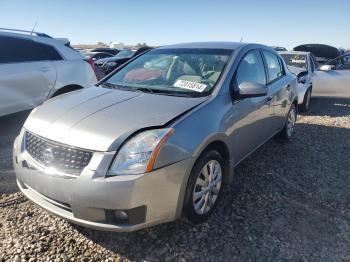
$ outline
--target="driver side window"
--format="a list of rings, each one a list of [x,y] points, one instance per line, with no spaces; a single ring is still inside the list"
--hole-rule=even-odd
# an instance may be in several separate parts
[[[252,51],[248,52],[245,56],[241,61],[238,67],[236,72],[234,81],[235,89],[238,89],[240,85],[244,82],[253,82],[261,84],[266,85],[266,75],[263,61],[260,53],[257,49]]]

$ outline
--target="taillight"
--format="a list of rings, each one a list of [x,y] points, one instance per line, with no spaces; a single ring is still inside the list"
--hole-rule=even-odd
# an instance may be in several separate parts
[[[94,72],[95,72],[95,70],[96,68],[94,63],[92,59],[90,58],[84,60],[86,61],[86,62],[90,64]]]

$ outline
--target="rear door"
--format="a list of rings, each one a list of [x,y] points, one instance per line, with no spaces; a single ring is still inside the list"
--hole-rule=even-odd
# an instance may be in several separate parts
[[[17,38],[6,36],[0,36],[0,115],[4,115],[32,108],[43,102],[47,97],[56,80],[56,72],[50,59],[62,59],[52,47],[35,42],[28,39]]]
[[[350,98],[350,54],[346,54],[338,58],[326,63],[326,65],[330,65],[333,70],[325,71],[318,70],[314,72],[313,81],[313,89],[312,96],[329,97],[339,97]]]
[[[275,132],[281,128],[284,125],[288,111],[290,107],[290,103],[288,100],[288,95],[292,87],[290,86],[289,81],[285,76],[286,76],[284,65],[280,57],[274,53],[267,50],[262,50],[263,55],[267,71],[268,77],[267,84],[269,91],[269,98],[271,101],[273,108],[274,117],[272,122],[269,124],[273,126]]]

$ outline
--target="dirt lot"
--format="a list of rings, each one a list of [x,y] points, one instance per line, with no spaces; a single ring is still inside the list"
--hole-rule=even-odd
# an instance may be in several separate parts
[[[215,215],[206,223],[193,227],[179,221],[132,233],[122,234],[96,231],[72,225],[43,211],[27,201],[0,208],[0,261],[10,261],[22,259],[33,261],[29,259],[68,261],[136,260],[185,261],[195,260],[220,261],[227,260],[250,261],[350,261],[350,100],[320,100],[313,100],[311,112],[299,118],[293,141],[286,144],[271,140],[242,163],[236,170],[236,177],[233,185],[225,189],[223,199]],[[10,163],[11,148],[15,132],[19,130],[17,121],[21,122],[26,116],[20,114],[13,118],[0,119],[0,193],[13,193],[16,189]],[[2,201],[14,197],[14,194],[2,194]]]

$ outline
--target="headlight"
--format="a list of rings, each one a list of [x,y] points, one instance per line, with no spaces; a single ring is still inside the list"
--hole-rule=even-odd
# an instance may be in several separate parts
[[[162,145],[174,131],[174,129],[168,128],[166,129],[160,129],[145,131],[137,135],[126,142],[119,151],[109,171],[109,175],[133,175],[140,174],[152,171],[156,159]]]

